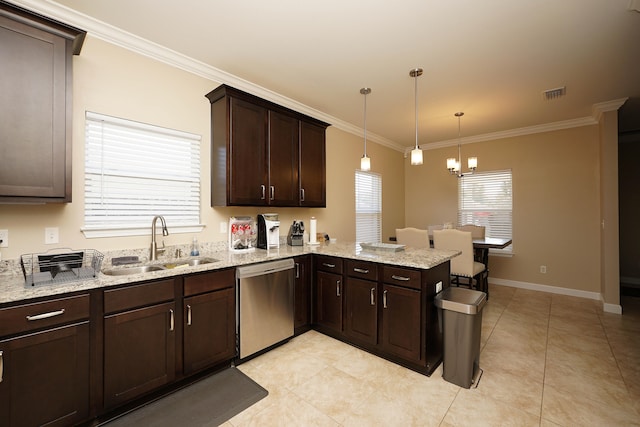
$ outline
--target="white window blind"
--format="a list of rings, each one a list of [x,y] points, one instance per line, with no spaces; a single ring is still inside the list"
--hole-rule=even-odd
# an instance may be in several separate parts
[[[85,165],[85,223],[82,231],[89,237],[144,234],[149,234],[152,219],[156,215],[163,215],[171,232],[201,230],[200,217],[200,136],[188,133],[94,113],[86,112]]]
[[[485,237],[502,238],[512,238],[512,175],[511,170],[484,172],[467,175],[459,179],[459,196],[458,225],[471,224],[485,226]],[[512,244],[507,247],[496,252],[511,252]]]
[[[381,220],[382,192],[381,175],[374,173],[356,170],[355,175],[356,223],[356,242],[378,243],[381,242]]]

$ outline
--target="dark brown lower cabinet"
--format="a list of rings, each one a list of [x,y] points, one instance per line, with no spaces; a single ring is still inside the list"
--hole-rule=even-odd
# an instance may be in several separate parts
[[[343,302],[342,290],[343,286],[342,279],[342,275],[321,271],[317,271],[316,276],[316,294],[317,298],[316,305],[316,323],[321,326],[328,328],[337,332],[342,333],[343,327]]]
[[[105,407],[110,408],[142,395],[172,381],[175,376],[175,302],[168,302],[106,316],[104,320],[104,393]]]
[[[304,332],[310,329],[311,321],[311,259],[310,255],[299,256],[294,258],[295,267],[294,286],[294,331],[296,335]]]
[[[109,409],[138,397],[170,382],[175,378],[176,327],[182,324],[176,320],[175,285],[174,279],[160,280],[104,291],[104,408]]]
[[[183,307],[184,318],[183,329],[184,374],[190,374],[219,362],[232,359],[235,355],[235,322],[229,320],[235,318],[235,292],[233,287],[221,290],[184,298]]]
[[[420,363],[421,355],[421,291],[392,285],[383,284],[382,330],[381,345],[384,350],[400,357]]]
[[[315,327],[320,331],[429,376],[442,360],[442,333],[434,301],[436,290],[448,288],[450,265],[448,261],[429,269],[421,269],[378,263],[356,259],[342,259],[332,256],[316,255],[315,267],[316,271],[315,297],[316,301]],[[345,281],[342,287],[343,276]]]
[[[345,334],[352,339],[373,345],[377,345],[378,323],[377,303],[378,297],[378,286],[376,282],[348,277],[345,284],[345,303],[346,309],[345,330]]]
[[[89,409],[89,322],[83,322],[0,341],[0,425],[9,427],[46,425],[51,426],[69,426],[83,421],[88,417]]]

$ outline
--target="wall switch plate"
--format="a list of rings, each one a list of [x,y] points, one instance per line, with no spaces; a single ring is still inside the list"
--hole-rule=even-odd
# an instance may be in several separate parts
[[[547,269],[546,265],[541,265],[540,268],[540,273],[545,274],[547,273]]]
[[[59,228],[55,227],[48,227],[46,228],[45,229],[45,244],[58,244],[59,242]]]
[[[443,284],[442,281],[440,281],[436,283],[436,288],[435,286],[436,293],[438,293],[442,291]]]
[[[0,244],[0,248],[5,248],[9,246],[9,232],[7,229],[4,229],[0,230],[0,240],[1,240]]]
[[[228,223],[226,222],[220,222],[219,228],[219,232],[222,233],[227,233],[228,229]]]

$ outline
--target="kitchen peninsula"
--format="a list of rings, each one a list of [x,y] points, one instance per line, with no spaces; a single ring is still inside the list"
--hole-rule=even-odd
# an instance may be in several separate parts
[[[303,325],[296,333],[312,328],[423,374],[430,375],[442,360],[442,336],[433,299],[438,290],[449,286],[449,261],[457,252],[428,249],[408,249],[400,252],[364,251],[356,243],[323,243],[316,246],[291,247],[284,245],[277,249],[235,254],[216,244],[201,245],[201,257],[209,262],[124,275],[99,274],[95,279],[52,285],[26,285],[19,264],[9,269],[5,260],[0,279],[0,350],[4,369],[0,396],[0,417],[13,425],[11,417],[31,417],[34,425],[62,419],[67,425],[99,418],[130,405],[137,405],[198,378],[229,366],[236,357],[236,297],[235,267],[288,257],[307,268],[294,285],[308,294],[304,308]],[[34,396],[25,389],[39,390],[36,398],[48,404],[38,414],[28,410]],[[111,258],[133,253],[107,253],[102,270],[140,267],[111,267]],[[194,258],[155,260],[151,265],[170,265]],[[38,370],[28,364],[28,360],[38,360]],[[167,248],[167,253],[175,253],[175,248]],[[144,257],[147,250],[135,254]]]

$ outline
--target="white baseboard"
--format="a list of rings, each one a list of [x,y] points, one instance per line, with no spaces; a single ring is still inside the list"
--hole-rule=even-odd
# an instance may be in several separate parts
[[[539,284],[489,277],[489,283],[497,285],[506,286],[537,291],[565,295],[601,301],[603,305],[603,311],[609,313],[618,314],[622,314],[622,307],[618,304],[609,304],[604,302],[601,293],[578,290],[572,289]]]

